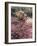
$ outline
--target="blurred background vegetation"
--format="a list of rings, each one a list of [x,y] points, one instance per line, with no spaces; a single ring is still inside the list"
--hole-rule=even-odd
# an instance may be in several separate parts
[[[24,13],[28,14],[26,15],[32,18],[32,7],[11,7],[11,16],[15,16],[17,11],[24,11]]]

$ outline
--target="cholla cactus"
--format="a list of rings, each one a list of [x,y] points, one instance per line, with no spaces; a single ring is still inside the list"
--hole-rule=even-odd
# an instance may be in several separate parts
[[[25,12],[21,10],[19,11],[17,11],[15,16],[16,16],[18,17],[13,17],[12,15],[11,20],[11,38],[14,39],[19,39],[28,38],[32,38],[32,18],[28,16],[29,14],[27,16],[26,12]],[[21,22],[21,20],[22,20],[22,21]]]
[[[22,11],[18,11],[17,13],[16,11],[16,15],[19,19],[23,19],[24,15],[24,12]]]

